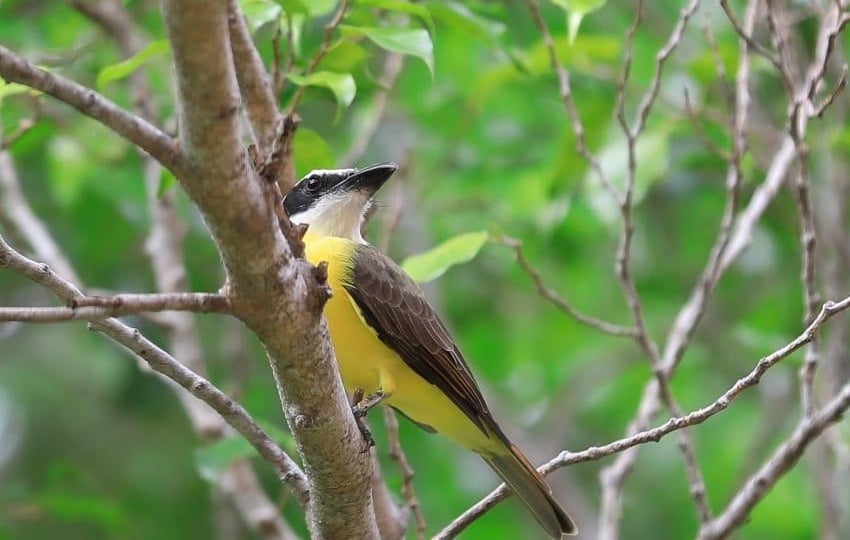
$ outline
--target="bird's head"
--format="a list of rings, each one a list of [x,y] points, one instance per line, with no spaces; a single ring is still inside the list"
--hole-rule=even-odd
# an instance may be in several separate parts
[[[293,223],[308,225],[310,233],[322,236],[333,236],[347,238],[362,243],[366,243],[361,234],[361,227],[375,195],[380,188],[398,169],[398,164],[391,162],[377,164],[361,169],[314,170],[301,179],[286,195],[283,202],[285,211]]]

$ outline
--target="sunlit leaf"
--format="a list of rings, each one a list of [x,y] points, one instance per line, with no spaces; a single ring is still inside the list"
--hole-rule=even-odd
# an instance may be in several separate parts
[[[390,11],[406,13],[417,17],[425,24],[430,34],[434,36],[435,33],[434,24],[431,14],[427,8],[419,4],[415,4],[405,0],[358,0],[357,6],[362,7],[372,7]]]
[[[604,6],[607,0],[549,0],[554,4],[562,8],[567,13],[567,23],[570,43],[574,43],[576,37],[583,18],[590,13],[599,9]]]
[[[433,76],[433,43],[427,30],[421,29],[381,27],[359,27],[342,25],[341,29],[344,36],[364,36],[380,47],[386,50],[420,58],[427,66]]]
[[[479,16],[462,3],[450,1],[446,2],[434,0],[426,3],[434,19],[443,24],[456,28],[464,34],[474,38],[482,40],[492,44],[501,35],[505,32],[506,27],[504,23]]]
[[[408,257],[402,263],[402,268],[415,280],[419,282],[426,282],[437,278],[453,266],[470,261],[477,255],[487,240],[489,234],[485,231],[480,231],[461,234],[446,241],[428,251]]]
[[[317,17],[326,15],[332,12],[338,3],[338,0],[304,0],[307,7],[312,17]]]
[[[169,53],[171,47],[166,39],[151,42],[144,48],[134,55],[121,62],[104,67],[97,75],[96,84],[98,88],[102,88],[110,82],[125,78],[140,68],[146,62],[150,59],[156,56]]]
[[[300,86],[315,86],[327,88],[334,94],[335,98],[340,106],[347,106],[351,104],[356,94],[356,84],[353,77],[349,74],[338,73],[327,71],[318,71],[305,76],[293,74],[288,74],[287,77],[294,83]]]
[[[280,5],[283,11],[291,15],[294,14],[310,15],[309,6],[300,0],[274,0],[279,5]],[[306,0],[309,5],[310,1]]]
[[[322,60],[320,64],[321,69],[341,73],[348,73],[352,72],[366,60],[369,56],[365,49],[359,44],[350,40],[344,39],[340,39],[332,44],[329,48],[328,52]]]
[[[249,28],[252,33],[256,32],[259,28],[266,24],[277,20],[280,16],[282,9],[281,5],[277,2],[272,0],[239,0],[243,13],[247,20]]]

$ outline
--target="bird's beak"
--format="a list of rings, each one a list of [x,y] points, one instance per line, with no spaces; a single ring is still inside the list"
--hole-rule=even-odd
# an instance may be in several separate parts
[[[391,162],[386,162],[377,164],[358,170],[346,179],[345,182],[347,189],[358,190],[367,193],[370,197],[376,193],[383,185],[398,169],[398,164]]]

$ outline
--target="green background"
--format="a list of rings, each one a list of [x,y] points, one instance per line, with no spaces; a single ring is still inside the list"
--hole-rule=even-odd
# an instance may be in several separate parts
[[[625,326],[632,321],[614,270],[621,225],[616,206],[575,148],[576,140],[539,32],[523,2],[433,2],[417,3],[431,18],[356,4],[345,25],[426,28],[433,21],[433,74],[422,59],[408,55],[378,130],[356,165],[396,159],[404,168],[382,193],[383,206],[370,224],[370,239],[381,240],[400,201],[402,214],[387,251],[399,261],[464,232],[481,231],[522,239],[526,255],[548,284],[582,311]],[[220,448],[204,455],[172,391],[113,344],[78,323],[36,325],[0,324],[0,538],[207,539],[222,535],[209,484],[198,472]],[[453,267],[424,287],[456,336],[500,421],[535,463],[622,437],[652,372],[636,343],[582,326],[542,299],[507,247],[489,240],[471,262]],[[658,99],[638,145],[632,265],[650,334],[661,343],[703,269],[723,212],[727,163],[714,146],[730,151],[729,108],[704,27],[710,26],[730,85],[739,59],[738,38],[715,3],[705,1],[665,68]],[[71,259],[87,288],[144,293],[155,288],[143,245],[149,230],[141,156],[125,141],[67,107],[45,97],[40,123],[10,148],[29,202]],[[756,228],[752,246],[722,279],[671,386],[685,411],[709,404],[764,356],[796,336],[803,328],[798,219],[792,192],[783,189]],[[626,143],[614,113],[627,31],[635,16],[633,3],[613,2],[586,16],[573,44],[568,42],[566,13],[554,3],[540,6],[570,80],[589,146],[618,186],[626,177]],[[721,510],[751,472],[790,431],[800,414],[796,374],[802,355],[795,355],[775,368],[727,410],[692,431],[713,511]],[[352,74],[358,90],[350,107],[339,103],[327,88],[309,86],[299,111],[303,120],[294,149],[298,174],[337,165],[359,136],[377,94],[385,49],[355,34],[335,34],[332,51],[318,69]],[[9,0],[0,3],[0,42],[43,67],[92,87],[122,57],[108,37],[64,2]],[[689,538],[696,533],[698,520],[675,434],[642,449],[622,498],[622,538]],[[495,477],[478,458],[401,420],[401,440],[416,474],[414,484],[432,534],[497,485]],[[285,428],[270,373],[257,341],[234,322],[208,314],[197,317],[211,379],[267,425]],[[797,539],[816,536],[820,512],[809,463],[804,460],[757,507],[739,538]],[[783,126],[787,104],[777,74],[763,58],[754,57],[750,84],[757,105],[741,189],[745,202],[762,179]],[[630,121],[654,74],[655,56],[674,26],[682,2],[645,2],[644,21],[636,33],[625,110]],[[557,471],[549,478],[559,498],[590,535],[596,527],[600,471],[613,457]],[[189,228],[185,251],[192,291],[217,291],[223,277],[216,250],[200,218],[181,192],[178,207]],[[476,522],[462,538],[532,538],[539,530],[519,504],[509,500]],[[821,178],[833,154],[847,151],[846,105],[811,127],[812,178]],[[334,2],[316,2],[305,17],[296,2],[281,4],[304,19],[295,67],[304,68],[318,45]],[[174,129],[170,57],[160,49],[142,64],[153,84],[158,117]],[[245,1],[262,55],[270,62],[274,27],[287,21],[275,2]],[[0,305],[54,305],[51,295],[20,277],[0,270]],[[126,5],[151,43],[165,38],[157,3],[128,1]],[[304,532],[303,519],[264,463],[255,458],[255,469],[294,527]],[[0,100],[4,134],[33,113],[33,98],[19,93]],[[372,418],[387,483],[400,494],[401,475],[387,455],[381,420]],[[97,87],[111,99],[130,108],[127,80],[120,77]],[[795,34],[802,51],[811,51],[816,28],[811,17],[803,17]],[[149,320],[130,316],[128,322],[164,346],[164,334]],[[684,88],[694,105],[696,121],[684,109]],[[280,97],[284,106],[296,88],[289,82]]]

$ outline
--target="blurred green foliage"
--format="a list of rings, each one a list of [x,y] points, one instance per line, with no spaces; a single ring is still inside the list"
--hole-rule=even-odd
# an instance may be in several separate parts
[[[615,203],[575,149],[577,144],[540,34],[522,2],[357,1],[315,74],[304,75],[336,2],[242,0],[259,48],[270,66],[275,32],[290,33],[294,68],[281,94],[282,107],[305,84],[295,158],[299,175],[317,167],[335,167],[360,137],[382,85],[379,80],[387,50],[408,55],[376,133],[357,165],[394,159],[404,167],[371,226],[372,239],[384,238],[392,206],[402,204],[402,218],[388,249],[398,261],[472,230],[522,239],[526,256],[547,283],[581,310],[619,324],[630,324],[630,315],[613,270],[621,223]],[[110,343],[78,323],[48,326],[5,324],[0,329],[0,538],[119,538],[204,539],[214,537],[217,519],[206,477],[245,449],[236,441],[202,449],[171,390]],[[493,241],[464,252],[476,258],[461,267],[430,260],[427,271],[449,271],[426,289],[448,320],[503,425],[536,462],[568,449],[577,450],[621,437],[652,371],[636,344],[581,326],[542,300],[507,248]],[[706,261],[723,212],[726,162],[710,145],[730,149],[725,92],[700,21],[689,26],[661,81],[660,98],[637,145],[633,271],[652,337],[662,341]],[[64,105],[41,98],[41,120],[10,148],[26,195],[90,288],[135,292],[155,290],[143,244],[149,229],[141,158],[130,144]],[[802,315],[796,214],[790,193],[782,192],[757,228],[752,247],[722,281],[672,386],[686,411],[711,402],[762,357],[800,332]],[[63,2],[8,0],[0,4],[0,42],[45,68],[100,90],[124,107],[131,107],[126,75],[142,68],[152,81],[157,117],[174,129],[170,58],[157,2],[127,0],[123,4],[143,29],[149,48],[125,61],[107,35]],[[617,186],[625,182],[628,154],[614,111],[626,35],[634,16],[631,2],[589,7],[571,40],[561,1],[540,5],[562,64],[568,68],[588,145]],[[720,509],[771,447],[785,437],[797,416],[794,357],[778,367],[727,411],[693,431],[713,509]],[[623,538],[688,538],[698,523],[675,435],[642,449],[623,501]],[[415,486],[432,534],[497,484],[482,462],[402,420],[402,443],[417,473]],[[259,345],[233,322],[203,315],[198,319],[211,378],[267,425],[283,428],[276,392]],[[813,538],[819,513],[805,464],[788,475],[755,511],[739,538]],[[656,53],[668,38],[683,2],[646,1],[644,22],[635,34],[625,113],[631,119],[654,74]],[[189,228],[185,251],[192,291],[215,291],[223,281],[218,256],[201,219],[181,193],[177,201]],[[550,479],[560,498],[587,531],[593,531],[599,494],[598,471],[610,458],[558,471]],[[530,538],[538,532],[520,505],[508,501],[474,524],[463,538]],[[786,109],[776,74],[756,56],[751,83],[769,127],[780,130]],[[739,41],[717,6],[706,1],[702,7],[727,74],[735,74]],[[0,271],[0,305],[51,305],[51,296],[17,276]],[[0,86],[0,119],[5,135],[34,113],[36,97]],[[827,118],[811,139],[814,174],[821,148],[850,138],[846,125]],[[771,147],[762,141],[744,163],[746,199],[762,177]],[[255,467],[293,525],[303,533],[303,520],[262,461]],[[388,484],[400,494],[401,474],[388,457],[380,420],[373,419]],[[130,318],[147,336],[166,346],[163,334],[149,320]],[[683,106],[685,88],[698,119],[692,120]],[[165,177],[161,189],[179,189]]]

